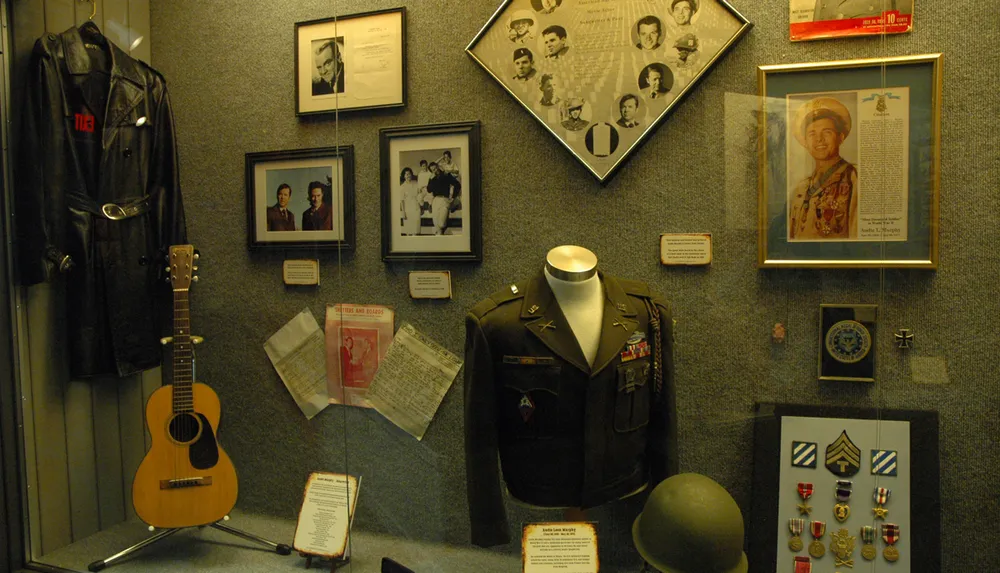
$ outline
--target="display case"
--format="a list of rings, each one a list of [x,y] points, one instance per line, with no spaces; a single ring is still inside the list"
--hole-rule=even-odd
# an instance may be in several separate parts
[[[984,9],[925,1],[906,2],[906,27],[859,37],[792,42],[797,22],[825,29],[812,0],[760,3],[743,0],[308,0],[294,1],[10,0],[0,15],[3,150],[0,288],[0,571],[222,571],[602,572],[911,573],[997,570],[997,367],[991,334],[1000,306],[993,292],[1000,263],[995,178],[995,18]],[[895,13],[888,5],[881,16],[838,14],[837,24],[871,32]]]

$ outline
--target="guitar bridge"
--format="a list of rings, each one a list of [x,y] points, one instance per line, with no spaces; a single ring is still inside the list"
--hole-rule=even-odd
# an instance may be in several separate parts
[[[208,476],[206,477],[199,477],[181,478],[162,480],[160,482],[160,490],[183,488],[212,485],[212,476]]]

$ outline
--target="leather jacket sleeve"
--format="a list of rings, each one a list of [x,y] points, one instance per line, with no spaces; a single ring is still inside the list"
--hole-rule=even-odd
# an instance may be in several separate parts
[[[66,142],[52,141],[54,131],[48,128],[47,118],[64,116],[63,88],[58,63],[46,52],[40,39],[32,52],[28,84],[25,95],[20,133],[24,134],[20,141],[15,183],[13,225],[18,244],[15,252],[19,284],[31,285],[46,281],[53,276],[66,249],[63,214],[65,210],[62,193],[52,193],[53,185],[47,184],[46,178],[58,176],[47,172],[43,155],[46,149],[60,149]]]
[[[169,97],[163,80],[158,75],[153,90],[153,101],[158,102],[154,115],[156,133],[153,143],[152,157],[147,194],[157,199],[153,203],[152,226],[157,234],[156,244],[165,256],[171,245],[186,244],[186,225],[180,188],[174,119]]]
[[[510,539],[500,482],[498,455],[495,394],[493,376],[493,361],[488,343],[476,313],[469,313],[466,319],[466,335],[464,375],[465,429],[465,452],[467,476],[467,492],[470,511],[472,543],[485,547],[508,543]]]

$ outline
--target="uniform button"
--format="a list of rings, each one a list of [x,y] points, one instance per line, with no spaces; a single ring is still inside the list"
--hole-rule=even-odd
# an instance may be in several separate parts
[[[144,126],[147,122],[147,118],[144,116],[137,119],[136,124],[135,122],[136,127],[140,127]]]
[[[132,150],[129,148],[125,148],[123,152],[124,157],[126,158],[130,158],[132,155]]]
[[[55,41],[56,40],[56,36],[54,34],[50,34],[46,37],[51,41]]]
[[[144,256],[140,256],[138,260],[138,264],[141,266],[145,266],[149,261],[148,257]]]

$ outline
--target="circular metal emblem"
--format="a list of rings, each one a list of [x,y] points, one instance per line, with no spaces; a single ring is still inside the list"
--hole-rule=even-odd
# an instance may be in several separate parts
[[[809,552],[812,557],[816,559],[822,558],[825,554],[826,550],[824,544],[817,539],[810,544],[809,548]]]
[[[789,545],[790,550],[794,552],[800,552],[803,548],[803,542],[798,536],[790,538]]]
[[[893,562],[897,561],[899,557],[899,552],[894,546],[890,545],[883,550],[883,554],[884,558],[888,561]]]
[[[863,558],[869,561],[874,560],[876,556],[876,550],[874,546],[869,544],[867,544],[862,547],[861,554]]]
[[[828,332],[825,339],[825,345],[827,350],[833,358],[839,362],[847,364],[856,363],[862,360],[869,354],[872,344],[871,337],[867,329],[859,322],[852,320],[843,320],[833,325]]]

